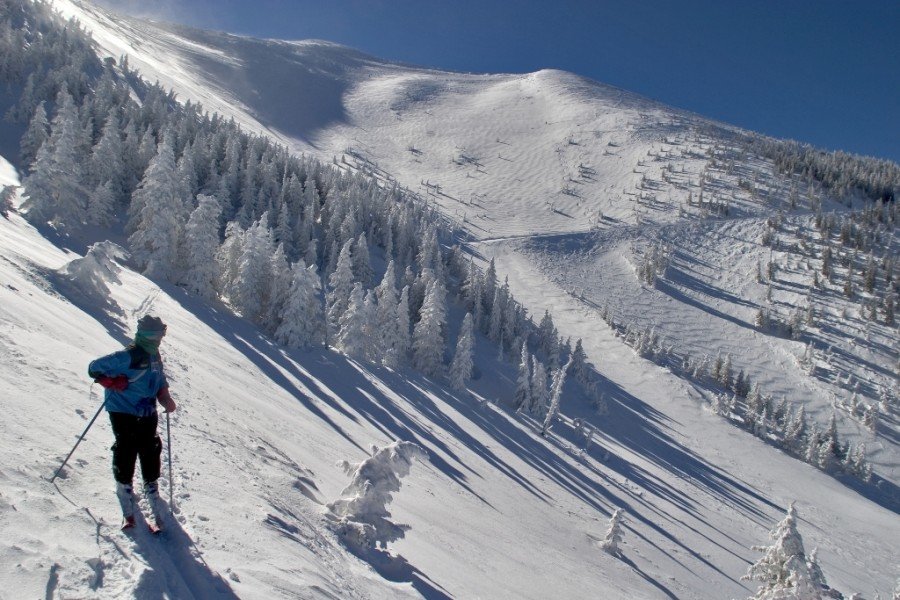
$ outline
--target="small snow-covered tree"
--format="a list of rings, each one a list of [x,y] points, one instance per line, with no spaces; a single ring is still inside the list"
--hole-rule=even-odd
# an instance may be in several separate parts
[[[463,320],[458,338],[454,357],[451,363],[450,368],[449,376],[451,388],[457,391],[461,391],[465,390],[466,384],[472,376],[474,364],[473,360],[474,352],[474,333],[473,318],[471,313],[467,313]]]
[[[797,529],[797,519],[794,503],[790,503],[786,517],[768,534],[773,542],[771,546],[755,546],[753,549],[765,555],[750,567],[747,573],[742,579],[758,581],[762,584],[753,598],[757,600],[819,600],[823,597],[822,592],[827,591],[820,571],[815,574],[806,556],[801,535]]]
[[[288,298],[280,317],[280,324],[275,332],[275,340],[289,348],[304,349],[324,342],[324,325],[323,310],[319,294],[320,282],[315,265],[306,266],[301,259],[292,266],[292,281]]]
[[[342,492],[340,498],[326,505],[339,535],[349,544],[360,549],[371,549],[377,546],[384,547],[390,542],[403,538],[410,527],[393,523],[389,519],[391,515],[387,507],[401,487],[400,479],[408,475],[415,459],[424,461],[428,459],[426,451],[413,442],[399,441],[382,448],[372,446],[372,456],[359,463],[344,461],[338,464],[353,478]]]
[[[618,545],[623,539],[621,526],[622,527],[624,512],[622,508],[616,508],[611,517],[609,522],[609,526],[605,537],[600,546],[602,549],[612,555],[618,555],[620,552]]]
[[[218,273],[216,257],[219,246],[218,219],[222,209],[216,198],[202,194],[197,196],[198,206],[192,213],[188,221],[184,238],[186,267],[185,280],[188,290],[207,300],[215,298]]]

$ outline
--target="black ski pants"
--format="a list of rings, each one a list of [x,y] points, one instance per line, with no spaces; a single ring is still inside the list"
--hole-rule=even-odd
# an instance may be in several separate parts
[[[111,446],[113,457],[112,463],[114,477],[117,482],[124,484],[132,484],[137,458],[140,459],[142,477],[145,482],[155,482],[160,476],[162,443],[157,433],[158,417],[156,413],[146,417],[140,417],[126,413],[110,412],[109,416],[116,442]]]

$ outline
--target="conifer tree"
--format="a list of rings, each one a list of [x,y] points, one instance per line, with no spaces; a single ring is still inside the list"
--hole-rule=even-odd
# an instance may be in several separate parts
[[[365,232],[360,233],[352,248],[352,267],[356,280],[362,283],[365,289],[371,286],[374,275],[371,265],[369,249]]]
[[[118,205],[124,201],[126,177],[125,160],[125,147],[122,140],[117,109],[112,108],[103,127],[100,139],[93,148],[90,160],[90,171],[92,180],[95,185],[110,184],[110,188],[114,195],[114,203]]]
[[[623,509],[616,508],[611,517],[609,522],[609,526],[605,537],[600,547],[605,551],[613,555],[618,555],[620,552],[618,545],[623,540],[621,529],[624,513]]]
[[[547,370],[543,363],[534,356],[532,356],[531,383],[531,403],[527,410],[529,414],[537,418],[543,417],[547,408],[548,397],[547,378]]]
[[[474,353],[474,331],[473,318],[471,313],[467,313],[463,320],[458,338],[453,360],[451,361],[449,376],[451,388],[457,391],[462,391],[466,388],[466,383],[471,379],[474,365],[473,359]]]
[[[349,296],[348,308],[341,314],[336,339],[336,347],[349,356],[355,358],[364,358],[366,351],[365,327],[366,323],[365,300],[362,284],[356,281]]]
[[[218,279],[216,288],[219,293],[228,298],[235,298],[235,287],[239,276],[240,258],[243,253],[244,231],[236,221],[230,221],[226,227],[225,232],[225,239],[217,251],[216,258]]]
[[[758,581],[762,584],[753,598],[760,600],[769,600],[793,598],[800,600],[817,600],[821,598],[822,586],[816,579],[824,581],[823,577],[813,577],[803,546],[802,538],[796,526],[796,511],[792,502],[786,516],[769,534],[773,542],[771,546],[757,546],[752,549],[765,554],[750,567],[747,573],[742,579]]]
[[[275,340],[289,348],[305,349],[324,342],[324,319],[323,310],[319,294],[320,282],[315,265],[307,267],[301,259],[291,267],[293,276],[289,295],[280,318],[280,324],[275,332]]]
[[[392,347],[392,355],[394,356],[398,366],[402,366],[406,361],[412,344],[410,326],[411,328],[409,300],[409,287],[405,285],[401,292],[399,301],[396,308],[396,312],[397,332],[398,336],[396,344]]]
[[[243,316],[260,325],[266,325],[272,295],[273,279],[271,261],[274,251],[271,231],[268,227],[268,214],[263,214],[260,219],[253,224],[244,236],[243,252],[240,259],[239,274],[235,289],[236,293],[233,299]]]
[[[441,302],[438,298],[439,290],[434,281],[428,287],[420,313],[420,318],[414,329],[412,343],[415,367],[427,376],[437,376],[442,368],[444,345],[444,338],[441,330],[446,318],[440,309]]]
[[[543,423],[541,435],[546,435],[558,416],[562,393],[568,370],[571,367],[572,359],[571,356],[566,364],[553,372],[552,382],[550,392],[550,403],[548,411]]]
[[[515,392],[514,403],[516,410],[527,410],[531,407],[532,401],[531,372],[531,357],[528,351],[527,342],[523,342],[521,348],[521,355],[517,382],[517,386]]]
[[[280,316],[284,311],[289,298],[290,291],[293,281],[293,273],[285,251],[284,245],[280,242],[270,260],[271,281],[269,302],[267,309],[268,313],[265,317],[265,325],[267,329],[273,332],[280,323]]]
[[[176,278],[178,270],[178,251],[185,221],[185,205],[174,177],[175,165],[174,154],[170,138],[166,137],[160,144],[157,154],[148,167],[139,187],[132,196],[130,229],[132,233],[129,239],[134,257],[149,277]]]
[[[30,221],[38,223],[51,222],[54,226],[66,228],[77,228],[86,221],[86,191],[83,185],[82,165],[76,152],[81,134],[78,112],[71,95],[63,88],[57,96],[57,111],[52,123],[50,137],[38,150],[31,174],[23,181],[26,199],[24,206]]]
[[[38,105],[20,142],[20,157],[23,165],[26,165],[31,170],[39,149],[50,137],[50,128],[45,107],[45,102],[41,101]]]
[[[215,197],[204,195],[198,195],[198,207],[192,213],[187,223],[185,238],[186,271],[184,279],[188,290],[207,300],[215,299],[218,275],[216,256],[219,246],[218,221],[221,208]]]
[[[334,271],[329,278],[329,291],[326,297],[326,304],[328,323],[332,331],[338,331],[341,317],[348,307],[350,295],[355,281],[352,265],[351,252],[353,242],[351,238],[345,242],[339,253]]]

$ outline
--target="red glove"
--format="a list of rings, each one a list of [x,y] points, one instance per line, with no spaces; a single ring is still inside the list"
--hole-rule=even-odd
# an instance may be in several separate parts
[[[127,377],[123,375],[114,377],[102,376],[97,378],[95,381],[100,384],[104,388],[119,392],[123,391],[128,387],[129,381]]]

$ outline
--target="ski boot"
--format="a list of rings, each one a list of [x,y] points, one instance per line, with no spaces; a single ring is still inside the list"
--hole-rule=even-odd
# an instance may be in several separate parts
[[[126,530],[135,526],[134,505],[135,505],[132,485],[117,482],[116,495],[121,507],[123,518],[121,529]]]
[[[153,518],[153,522],[148,522],[148,526],[152,533],[159,533],[163,528],[165,516],[165,506],[159,494],[158,485],[157,481],[145,482],[144,487],[144,493],[150,506],[151,511]]]

